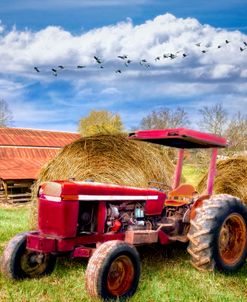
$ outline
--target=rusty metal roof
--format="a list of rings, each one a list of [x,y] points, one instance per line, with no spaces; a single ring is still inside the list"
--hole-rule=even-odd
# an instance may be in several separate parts
[[[63,132],[52,131],[40,130],[25,129],[19,128],[0,128],[0,146],[32,146],[55,147],[62,147],[66,145],[79,138],[79,134],[75,133]]]
[[[39,172],[41,168],[44,164],[55,156],[59,151],[59,149],[42,149],[22,148],[4,147],[0,147],[0,177],[4,179],[36,179]]]
[[[80,137],[78,134],[74,133],[59,132],[39,130],[35,130],[11,128],[0,128],[0,177],[6,180],[29,179],[36,179],[42,166],[56,155],[62,147],[72,142]]]

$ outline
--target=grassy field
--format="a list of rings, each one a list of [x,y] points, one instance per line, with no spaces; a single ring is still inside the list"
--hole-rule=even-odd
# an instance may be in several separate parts
[[[129,301],[138,302],[193,301],[247,301],[247,265],[235,275],[225,275],[217,273],[200,273],[190,266],[188,257],[185,246],[171,246],[168,248],[153,247],[139,249],[142,262],[142,273],[138,293]],[[29,302],[40,301],[48,302],[92,301],[87,295],[84,285],[84,274],[86,267],[86,262],[64,259],[60,258],[52,275],[39,279],[21,281],[17,282],[5,279],[1,274],[0,279],[0,302]],[[6,208],[0,207],[0,252],[2,252],[4,246],[9,239],[16,234],[28,229],[29,210],[28,206],[16,208]]]
[[[199,168],[194,166],[194,165],[187,164],[183,166],[183,175],[185,179],[185,182],[194,185],[195,187],[197,186],[199,182],[207,171],[207,169]]]

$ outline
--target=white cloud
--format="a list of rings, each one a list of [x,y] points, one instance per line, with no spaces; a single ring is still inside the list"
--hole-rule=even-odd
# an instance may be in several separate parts
[[[148,60],[152,67],[162,66],[167,68],[175,65],[175,62],[180,62],[185,68],[191,65],[196,66],[210,66],[214,69],[217,64],[227,64],[247,66],[246,59],[247,50],[240,53],[240,46],[243,46],[243,42],[247,37],[237,31],[231,32],[224,30],[214,28],[208,25],[202,25],[195,19],[190,18],[184,19],[177,18],[169,14],[156,17],[154,20],[147,21],[143,24],[135,26],[129,21],[119,23],[113,26],[107,26],[89,31],[80,35],[73,35],[69,32],[59,27],[50,26],[37,32],[27,31],[19,31],[14,28],[9,32],[0,31],[0,62],[3,67],[2,71],[9,72],[18,72],[23,73],[31,71],[34,65],[38,65],[45,75],[49,69],[48,65],[53,66],[60,64],[76,67],[77,64],[84,64],[95,68],[97,64],[93,58],[94,55],[99,56],[108,67],[115,65],[121,66],[121,60],[116,58],[118,55],[127,54],[132,61],[139,62],[142,58]],[[173,60],[163,58],[156,62],[154,61],[155,57],[171,52],[179,56]],[[182,54],[187,53],[189,56],[183,59]],[[200,48],[194,45],[199,42],[201,42]],[[230,40],[229,44],[225,44],[225,40]],[[200,51],[206,50],[205,55]]]
[[[169,14],[164,14],[135,27],[130,19],[111,26],[99,28],[75,35],[59,27],[50,26],[36,32],[29,30],[19,31],[15,28],[7,32],[0,22],[0,81],[1,97],[6,97],[14,102],[17,96],[20,101],[14,109],[14,118],[20,123],[28,119],[32,122],[40,122],[45,119],[54,120],[57,124],[67,114],[70,119],[78,119],[79,115],[86,114],[90,109],[103,108],[115,111],[122,111],[127,121],[132,122],[136,117],[136,113],[127,114],[125,106],[132,110],[132,103],[135,108],[139,106],[140,117],[153,107],[167,104],[171,106],[174,98],[189,99],[198,99],[202,103],[208,101],[213,94],[219,96],[219,100],[225,100],[231,103],[234,98],[238,100],[236,108],[243,106],[246,99],[242,95],[247,93],[247,89],[244,80],[247,76],[247,49],[240,51],[240,47],[245,48],[243,41],[247,41],[247,36],[238,31],[228,31],[201,24],[194,18],[181,19]],[[75,108],[69,113],[64,109],[55,114],[53,107],[40,108],[37,104],[37,99],[25,96],[25,87],[31,83],[38,83],[50,91],[47,95],[51,103],[64,108],[69,106]],[[51,86],[61,82],[70,83],[70,97],[57,93],[58,88],[53,92]],[[66,69],[59,69],[57,78],[52,75],[51,68],[56,67],[62,64]],[[124,66],[124,61],[117,57],[121,55],[127,55],[131,62],[128,66]],[[102,59],[104,68],[100,69],[94,58],[95,55]],[[175,59],[164,58],[163,54],[175,54]],[[139,65],[142,59],[147,60],[150,67],[145,64]],[[143,104],[148,98],[157,103]],[[85,65],[87,68],[77,69],[76,65]],[[34,65],[39,67],[40,73],[33,70]],[[26,112],[30,103],[30,115]],[[119,68],[122,73],[115,73]],[[183,106],[190,106],[191,102]],[[231,94],[231,98],[225,96]],[[195,45],[200,42],[200,46]]]
[[[219,64],[214,68],[212,70],[212,78],[215,79],[220,79],[224,78],[226,79],[231,77],[234,76],[238,77],[239,76],[241,71],[239,67],[229,64]]]

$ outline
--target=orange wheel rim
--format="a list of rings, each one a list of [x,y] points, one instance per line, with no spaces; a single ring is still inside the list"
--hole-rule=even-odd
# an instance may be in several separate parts
[[[221,228],[219,238],[219,251],[221,258],[225,263],[229,265],[233,265],[240,260],[245,249],[246,243],[246,225],[244,220],[242,216],[236,213],[233,213],[226,218]]]
[[[134,269],[133,264],[129,257],[128,257],[124,255],[116,258],[112,263],[109,270],[107,277],[107,288],[110,294],[114,296],[121,296],[125,294],[130,289],[134,279]]]

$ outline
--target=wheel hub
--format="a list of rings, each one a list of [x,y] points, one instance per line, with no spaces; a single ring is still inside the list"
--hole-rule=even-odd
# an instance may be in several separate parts
[[[132,261],[126,256],[120,256],[114,260],[111,265],[108,273],[107,280],[107,286],[108,290],[112,295],[117,296],[121,296],[125,294],[128,291],[132,284],[134,277],[134,269]]]
[[[242,216],[236,213],[233,213],[226,218],[222,225],[219,236],[219,253],[222,259],[225,263],[229,265],[233,265],[240,260],[246,245],[246,225],[244,220]]]
[[[24,272],[30,277],[38,275],[43,273],[47,267],[48,255],[42,254],[43,253],[38,253],[31,251],[26,250],[24,254],[22,255],[21,260],[21,267]]]

